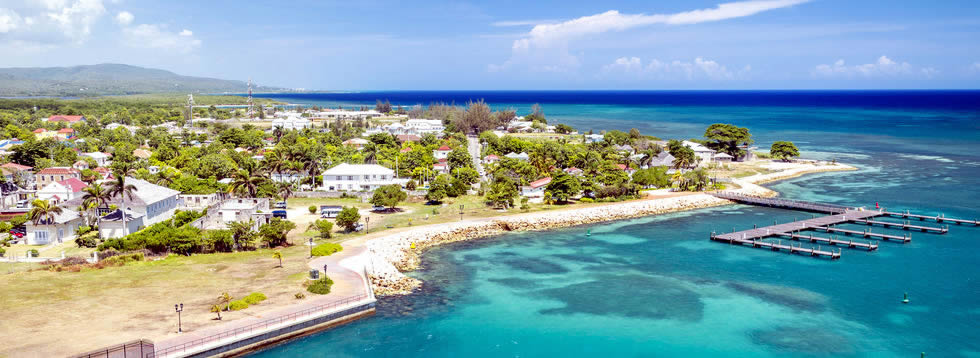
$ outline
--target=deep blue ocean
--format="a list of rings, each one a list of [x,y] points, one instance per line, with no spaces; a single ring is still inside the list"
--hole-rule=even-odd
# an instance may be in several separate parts
[[[423,268],[411,274],[427,282],[419,294],[381,300],[377,316],[254,354],[263,357],[551,357],[555,356],[666,357],[920,357],[980,357],[980,227],[952,225],[946,235],[913,232],[911,244],[882,242],[877,252],[844,249],[841,260],[831,261],[709,242],[708,233],[809,217],[807,213],[738,205],[545,232],[519,233],[436,248],[425,254]],[[638,128],[645,134],[666,138],[701,137],[706,126],[716,122],[747,126],[761,149],[778,140],[794,140],[806,158],[833,159],[860,167],[856,172],[811,175],[769,185],[787,198],[873,207],[876,201],[890,209],[971,219],[980,217],[980,91],[703,91],[601,92],[519,91],[515,92],[376,92],[269,96],[286,102],[335,106],[372,105],[377,98],[406,106],[484,99],[495,108],[514,108],[524,115],[533,103],[540,103],[549,121],[566,123],[581,130]],[[912,302],[900,303],[907,291]]]

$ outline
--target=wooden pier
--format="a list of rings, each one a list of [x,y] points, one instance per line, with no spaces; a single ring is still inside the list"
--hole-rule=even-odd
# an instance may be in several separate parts
[[[793,233],[786,233],[784,234],[779,234],[779,236],[788,238],[793,240],[802,241],[806,240],[812,243],[821,243],[836,246],[845,246],[851,248],[858,248],[865,249],[869,251],[873,251],[878,249],[878,243],[873,243],[855,242],[852,240],[842,240],[831,238],[827,238],[810,235],[805,235]]]
[[[904,230],[919,230],[923,232],[932,232],[937,233],[944,234],[948,232],[948,227],[932,227],[928,226],[912,225],[908,223],[898,223],[883,221],[878,221],[866,219],[859,219],[854,221],[858,223],[863,223],[867,225],[880,225],[886,228],[894,227],[903,229]]]
[[[958,225],[967,224],[971,224],[975,226],[980,226],[980,220],[975,219],[971,221],[972,220],[955,219],[951,218],[947,218],[943,215],[933,216],[929,216],[912,214],[907,211],[905,213],[885,212],[884,214],[889,216],[910,219],[917,219],[921,221],[930,220],[935,221],[938,223],[950,222]]]
[[[764,227],[716,235],[721,237],[725,240],[733,239],[750,240],[754,240],[777,235],[806,230],[826,228],[833,225],[876,216],[880,215],[878,211],[848,210],[845,213],[836,215],[828,215],[800,221],[796,221]]]
[[[792,254],[800,254],[818,257],[829,258],[833,260],[841,258],[841,253],[839,249],[837,252],[825,250],[819,248],[805,248],[801,246],[784,245],[780,243],[775,243],[758,240],[748,240],[731,238],[726,236],[712,234],[710,237],[711,240],[725,242],[732,244],[747,245],[757,248],[762,248],[769,249],[773,251],[785,251]]]
[[[841,233],[847,235],[857,235],[865,238],[878,239],[889,241],[893,240],[896,241],[900,241],[903,243],[907,243],[911,241],[911,235],[903,236],[874,233],[869,230],[861,231],[837,228],[828,226],[826,227],[817,227],[816,230],[831,233]]]

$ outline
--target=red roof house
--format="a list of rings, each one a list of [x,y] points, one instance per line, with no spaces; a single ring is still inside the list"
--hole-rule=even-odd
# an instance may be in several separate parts
[[[78,122],[84,120],[84,116],[78,115],[53,115],[48,118],[48,122],[62,122],[73,123]]]

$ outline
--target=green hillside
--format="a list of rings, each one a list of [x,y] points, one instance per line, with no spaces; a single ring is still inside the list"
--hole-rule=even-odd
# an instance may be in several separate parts
[[[0,68],[0,97],[25,96],[87,96],[162,93],[212,93],[229,92],[241,93],[247,90],[246,82],[210,78],[183,76],[167,71],[120,64],[100,64],[83,66],[38,68]],[[266,87],[256,88],[256,91],[276,91],[281,89]]]

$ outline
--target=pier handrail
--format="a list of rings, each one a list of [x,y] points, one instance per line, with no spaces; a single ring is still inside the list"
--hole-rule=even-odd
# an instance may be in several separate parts
[[[741,202],[757,204],[769,206],[776,206],[814,211],[833,213],[842,213],[850,208],[834,204],[817,203],[804,201],[778,198],[769,198],[730,192],[716,192],[711,194],[719,198]]]
[[[299,318],[309,316],[325,311],[370,298],[368,294],[362,294],[351,296],[325,304],[315,306],[299,311],[254,323],[249,325],[232,329],[193,340],[180,344],[156,350],[146,354],[146,358],[162,357],[179,352],[187,352],[189,349],[194,348],[229,337],[233,337],[287,322]]]

